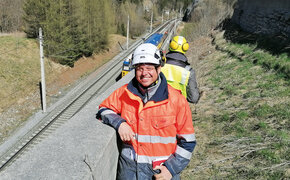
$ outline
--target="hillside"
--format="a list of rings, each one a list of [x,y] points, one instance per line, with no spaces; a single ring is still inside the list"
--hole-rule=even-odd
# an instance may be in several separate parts
[[[201,98],[198,104],[191,106],[193,114],[193,120],[196,132],[197,144],[193,157],[189,165],[182,174],[183,179],[286,179],[290,177],[289,141],[290,97],[289,79],[286,74],[272,68],[264,65],[262,60],[270,62],[283,62],[289,66],[290,59],[287,55],[274,56],[263,50],[259,49],[252,45],[231,43],[224,38],[224,32],[216,31],[211,33],[212,37],[203,37],[195,39],[191,45],[190,52],[187,53],[192,65],[196,70],[198,78],[199,87],[202,92]],[[288,69],[286,65],[281,69]]]
[[[39,89],[40,75],[40,64],[38,43],[36,40],[27,38],[22,34],[7,34],[4,36],[0,36],[0,47],[1,51],[0,62],[0,94],[1,98],[0,103],[0,142],[1,142],[20,125],[25,122],[28,117],[33,113],[41,109],[40,93]],[[56,101],[65,91],[73,86],[80,79],[86,76],[93,71],[106,62],[118,53],[120,49],[118,41],[123,44],[126,40],[126,38],[122,36],[113,34],[109,36],[109,44],[108,49],[98,54],[95,54],[91,57],[84,57],[78,60],[73,68],[72,68],[58,64],[49,59],[45,58],[45,67],[47,91],[47,103],[50,104]]]

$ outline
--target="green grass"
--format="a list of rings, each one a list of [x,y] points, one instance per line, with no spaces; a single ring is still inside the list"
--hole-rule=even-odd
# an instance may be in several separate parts
[[[225,46],[221,46],[221,48],[232,53],[233,54],[238,57],[240,56],[242,59],[250,61],[261,66],[267,70],[273,70],[285,78],[288,79],[290,78],[290,57],[285,53],[275,56],[274,56],[269,53],[265,51],[260,50],[256,50],[257,46],[258,45],[238,44],[234,43],[230,43]]]
[[[195,124],[205,133],[199,136],[206,136],[209,142],[202,142],[199,153],[193,158],[189,165],[192,172],[186,171],[182,177],[185,179],[198,179],[203,176],[206,179],[284,179],[290,178],[285,172],[289,166],[290,156],[289,131],[290,109],[289,62],[289,57],[285,54],[274,56],[265,51],[257,50],[254,45],[234,44],[229,42],[221,41],[224,44],[216,44],[222,49],[222,53],[228,52],[222,56],[213,55],[202,60],[214,65],[206,74],[207,75],[205,84],[209,90],[203,102],[212,102],[210,110],[215,111],[203,118],[206,113],[198,111],[193,117],[197,119]],[[212,59],[216,56],[222,58],[216,59]],[[222,161],[217,161],[220,159],[226,159]],[[201,121],[203,125],[199,127]]]

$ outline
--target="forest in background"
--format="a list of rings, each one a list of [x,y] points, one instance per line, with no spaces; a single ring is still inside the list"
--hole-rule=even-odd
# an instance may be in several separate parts
[[[44,36],[44,46],[45,56],[61,64],[73,67],[75,62],[82,56],[90,56],[94,53],[97,53],[106,48],[108,41],[108,35],[114,33],[126,35],[127,30],[127,17],[130,16],[130,33],[131,37],[138,36],[145,32],[149,25],[152,9],[154,14],[154,20],[161,16],[162,12],[178,12],[182,9],[186,9],[187,5],[193,2],[190,0],[175,0],[174,2],[167,0],[158,1],[154,0],[77,0],[2,0],[0,3],[0,33],[9,33],[19,31],[24,31],[28,38],[37,38],[39,33],[39,28],[42,28]],[[151,9],[145,8],[144,4],[148,1],[156,5]]]

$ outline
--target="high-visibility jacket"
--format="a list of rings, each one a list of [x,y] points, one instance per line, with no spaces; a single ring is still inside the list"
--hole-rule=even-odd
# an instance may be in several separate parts
[[[146,163],[151,164],[153,160],[162,158],[167,160],[164,164],[173,176],[180,173],[186,166],[191,158],[191,154],[195,146],[195,137],[191,113],[188,102],[186,100],[179,91],[168,85],[163,74],[161,72],[161,83],[155,93],[149,101],[144,104],[137,86],[137,81],[135,78],[128,84],[123,86],[115,91],[99,105],[100,109],[97,116],[102,117],[103,122],[112,126],[117,130],[122,122],[127,122],[135,133],[136,139],[128,144],[126,144],[126,147],[131,146],[135,152],[131,157],[138,163]]]
[[[197,83],[196,78],[195,71],[190,65],[188,62],[187,58],[184,54],[170,51],[166,55],[166,63],[164,67],[163,66],[161,70],[165,75],[166,79],[168,80],[168,83],[177,89],[181,91],[182,91],[182,93],[186,98],[188,102],[193,103],[197,103],[199,99],[199,92]]]
[[[185,68],[175,65],[169,64],[165,64],[163,68],[162,66],[162,71],[166,78],[168,83],[169,84],[176,89],[180,90],[183,95],[187,98],[187,89],[188,82],[190,75],[190,66],[186,66]]]

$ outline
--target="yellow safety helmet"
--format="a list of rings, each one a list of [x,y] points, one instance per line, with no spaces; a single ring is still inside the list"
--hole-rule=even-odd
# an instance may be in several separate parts
[[[185,54],[185,52],[189,49],[189,45],[186,40],[183,36],[175,36],[175,38],[174,36],[170,42],[169,46],[169,50],[172,51],[179,52]]]

